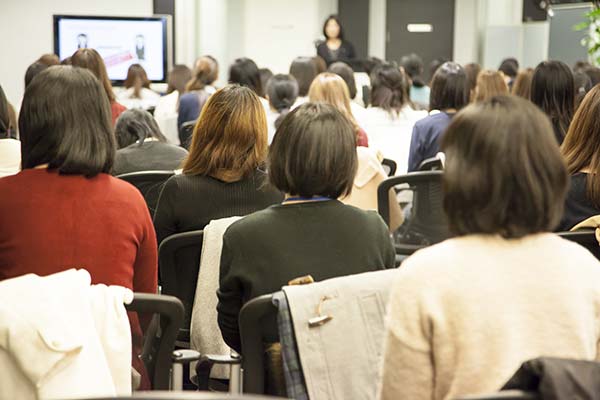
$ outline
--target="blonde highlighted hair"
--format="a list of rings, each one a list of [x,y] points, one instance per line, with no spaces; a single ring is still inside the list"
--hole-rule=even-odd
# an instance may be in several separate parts
[[[484,70],[478,73],[474,100],[476,102],[484,101],[498,95],[505,95],[509,94],[509,89],[504,79],[504,75],[502,72],[490,70]]]
[[[310,102],[320,102],[332,105],[344,114],[352,124],[357,134],[360,129],[351,111],[349,90],[347,84],[339,75],[329,72],[325,72],[320,74],[315,78],[310,86],[308,94]]]

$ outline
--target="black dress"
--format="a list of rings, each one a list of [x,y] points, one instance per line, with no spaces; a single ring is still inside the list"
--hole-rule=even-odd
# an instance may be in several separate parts
[[[572,176],[569,190],[566,197],[563,217],[559,225],[556,230],[557,232],[564,231],[568,231],[574,226],[588,218],[596,215],[600,215],[600,209],[597,208],[588,197],[586,188],[588,176],[588,173],[577,173]]]
[[[349,64],[356,58],[354,46],[349,41],[343,41],[338,49],[334,50],[330,49],[327,45],[326,41],[324,41],[317,46],[317,55],[324,59],[327,65],[328,66],[333,63],[340,61]]]

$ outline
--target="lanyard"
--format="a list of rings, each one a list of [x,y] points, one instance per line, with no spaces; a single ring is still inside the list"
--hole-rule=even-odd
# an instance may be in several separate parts
[[[290,197],[284,200],[283,200],[282,204],[284,204],[288,202],[305,201],[309,201],[313,202],[316,201],[327,201],[332,200],[331,198],[323,196],[318,196],[316,197]]]

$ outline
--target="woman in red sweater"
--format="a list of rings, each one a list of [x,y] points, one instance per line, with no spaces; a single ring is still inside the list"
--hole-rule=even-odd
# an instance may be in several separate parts
[[[23,170],[16,175],[0,179],[0,280],[30,273],[46,275],[72,268],[84,268],[90,273],[93,283],[124,286],[136,292],[157,293],[157,253],[155,233],[147,207],[142,196],[133,186],[109,175],[115,155],[115,140],[112,132],[110,103],[101,84],[90,71],[80,68],[58,66],[51,67],[37,75],[26,89],[19,120]],[[141,348],[141,330],[136,318],[131,318],[134,352]],[[139,371],[144,371],[139,358],[134,356],[134,366]]]

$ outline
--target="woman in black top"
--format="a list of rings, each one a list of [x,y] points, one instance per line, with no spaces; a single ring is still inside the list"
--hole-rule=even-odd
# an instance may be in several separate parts
[[[258,296],[274,292],[294,278],[309,275],[318,280],[394,267],[395,254],[386,225],[376,211],[366,211],[344,204],[336,199],[351,192],[357,167],[356,132],[349,120],[333,106],[321,103],[306,103],[288,114],[277,131],[269,153],[269,179],[275,187],[286,193],[286,198],[281,205],[276,205],[248,216],[230,226],[224,234],[220,270],[220,286],[218,290],[218,321],[225,342],[236,351],[241,351],[238,323],[239,312],[244,303]]]
[[[584,220],[595,215],[600,215],[600,164],[600,87],[596,86],[585,96],[576,112],[561,149],[566,162],[568,171],[571,176],[571,185],[565,203],[564,214],[557,231],[567,231]]]
[[[354,47],[351,42],[344,40],[343,31],[342,27],[338,18],[336,15],[330,15],[325,22],[323,28],[323,34],[326,39],[317,46],[317,55],[324,59],[328,67],[332,63],[339,61],[347,63],[356,58]]]
[[[258,97],[251,89],[237,85],[230,85],[218,91],[209,98],[195,127],[188,157],[183,161],[183,173],[172,177],[167,181],[160,195],[154,220],[158,242],[175,233],[203,229],[211,220],[234,216],[243,216],[280,202],[283,197],[282,193],[268,184],[263,166],[267,153],[267,124],[264,110]]]

